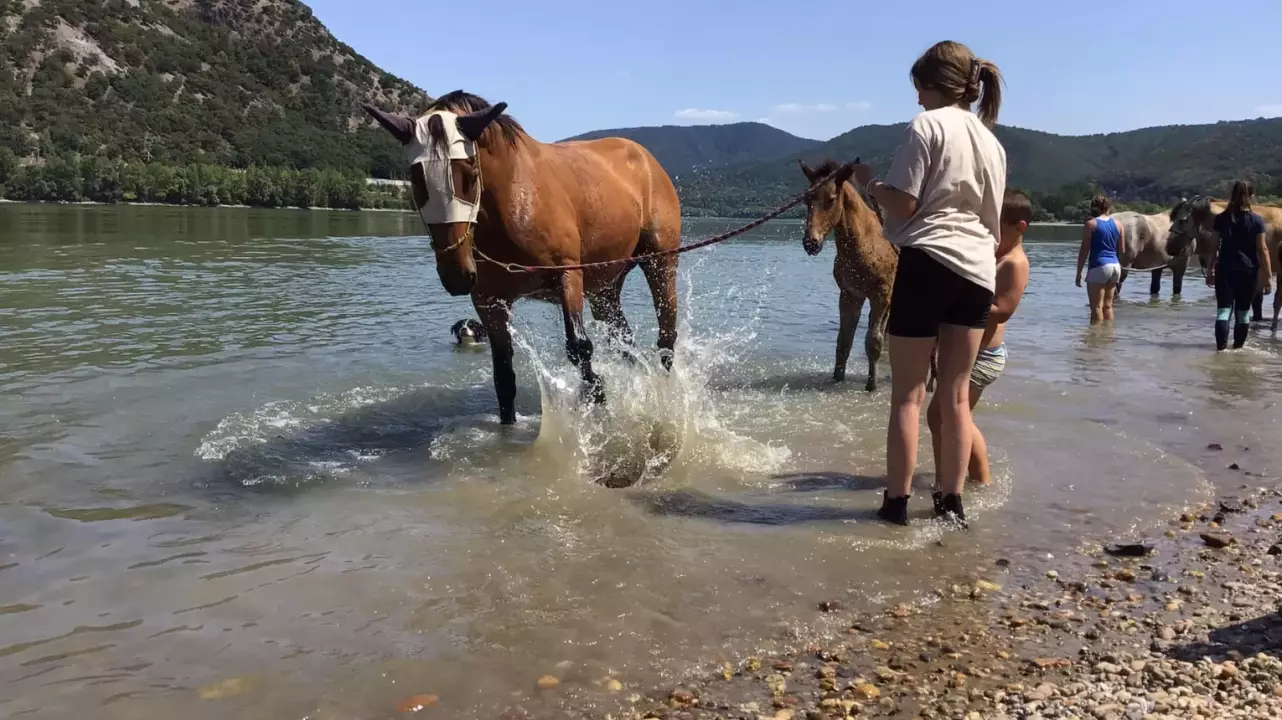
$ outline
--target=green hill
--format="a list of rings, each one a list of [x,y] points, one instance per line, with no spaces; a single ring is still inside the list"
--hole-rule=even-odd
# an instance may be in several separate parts
[[[627,128],[592,132],[576,136],[568,140],[587,140],[610,136],[619,136],[631,139],[645,146],[672,176],[681,177],[691,173],[701,173],[730,165],[748,162],[759,162],[767,158],[803,152],[821,145],[821,141],[802,138],[762,123],[752,122],[742,122],[733,124],[700,126],[670,126]]]
[[[1282,194],[1282,118],[1197,125],[1155,127],[1119,133],[1084,136],[1064,136],[1002,125],[995,130],[1007,152],[1011,185],[1031,192],[1050,213],[1066,218],[1065,206],[1077,206],[1084,195],[1100,188],[1124,202],[1166,205],[1180,196],[1195,193],[1222,193],[1235,177],[1254,177],[1260,194]],[[624,134],[673,159],[663,162],[678,184],[686,214],[749,217],[765,213],[805,187],[796,160],[817,161],[826,157],[844,161],[860,158],[884,172],[902,136],[904,125],[876,125],[856,128],[822,144],[800,148],[763,150],[764,157],[692,174],[672,169],[690,166],[700,156],[674,154],[673,149],[683,146],[682,136],[693,136],[696,130],[706,143],[725,126],[673,127],[608,131],[599,134]]]
[[[0,0],[0,184],[27,167],[22,183],[44,182],[37,169],[91,159],[104,164],[135,163],[172,167],[199,165],[340,173],[346,175],[392,177],[404,171],[400,149],[387,133],[373,126],[360,110],[359,101],[371,99],[385,107],[412,113],[430,100],[420,89],[381,70],[336,38],[298,0]]]

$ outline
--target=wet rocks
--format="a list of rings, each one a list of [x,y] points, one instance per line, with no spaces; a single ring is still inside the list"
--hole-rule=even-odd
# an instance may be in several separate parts
[[[1205,533],[1201,533],[1200,537],[1206,546],[1216,549],[1222,549],[1234,544],[1236,542],[1234,538],[1225,534]]]
[[[553,689],[560,685],[560,679],[551,675],[543,675],[536,681],[536,685],[539,689],[546,690]]]
[[[1220,513],[1241,513],[1246,511],[1246,508],[1241,501],[1231,498],[1220,500],[1219,507]]]
[[[1269,514],[1280,509],[1272,498],[1267,511],[1257,509],[1256,495],[1244,493],[1209,505],[1223,528],[1206,527],[1213,518],[1185,514],[1171,527],[1177,540],[1136,543],[1147,551],[1133,556],[1123,543],[1101,548],[1110,556],[1146,558],[1135,562],[1060,557],[1054,570],[1036,565],[1012,571],[1002,584],[973,578],[947,578],[927,612],[902,606],[847,619],[851,629],[833,644],[813,645],[766,661],[751,659],[734,672],[683,686],[692,696],[663,692],[650,695],[651,705],[625,706],[616,719],[726,720],[844,720],[867,717],[918,717],[928,720],[1007,718],[1141,720],[1282,717],[1282,662],[1275,657],[1282,627],[1277,598],[1282,596],[1282,566],[1268,554],[1282,555],[1282,545]],[[568,718],[602,717],[600,712]]]

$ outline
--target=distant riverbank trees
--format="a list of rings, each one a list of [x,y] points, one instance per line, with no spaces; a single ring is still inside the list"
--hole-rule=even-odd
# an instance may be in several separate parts
[[[157,163],[134,163],[94,156],[56,156],[40,164],[22,165],[9,150],[0,147],[0,197],[16,201],[44,202],[151,203],[206,206],[235,205],[270,208],[287,207],[347,209],[409,209],[404,189],[396,185],[368,185],[364,177],[335,170],[264,168],[234,169],[216,165],[194,164],[175,166]]]

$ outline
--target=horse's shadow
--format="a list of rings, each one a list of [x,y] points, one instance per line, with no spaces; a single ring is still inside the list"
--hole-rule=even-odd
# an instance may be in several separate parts
[[[816,472],[793,473],[776,475],[772,478],[781,482],[792,492],[819,492],[837,490],[854,492],[880,490],[886,486],[883,478],[826,471]]]
[[[797,371],[750,379],[735,379],[713,380],[712,388],[719,391],[749,391],[778,393],[794,391],[798,392],[867,394],[864,388],[865,376],[860,374],[848,375],[845,381],[838,382],[833,380],[830,371]]]
[[[870,521],[876,519],[876,511],[870,508],[854,508],[772,501],[754,502],[717,496],[698,490],[687,488],[637,495],[633,499],[653,514],[705,519],[732,524],[780,526],[814,523],[852,521]],[[771,478],[782,483],[782,491],[790,493],[811,493],[829,491],[863,492],[882,488],[885,482],[880,478],[825,471],[781,474]]]
[[[653,514],[711,520],[723,523],[769,526],[783,526],[810,523],[853,521],[870,521],[876,518],[875,510],[833,507],[774,502],[752,503],[717,496],[701,491],[688,488],[684,489],[632,496],[633,500]]]
[[[258,441],[241,441],[220,457],[203,463],[196,483],[226,491],[261,491],[287,493],[323,486],[340,476],[334,469],[347,470],[368,462],[384,462],[407,456],[423,462],[434,462],[421,452],[444,433],[462,424],[481,428],[492,423],[494,433],[520,434],[521,430],[501,427],[494,412],[492,391],[486,386],[459,388],[421,388],[402,393],[384,401],[366,404],[330,417],[323,417]],[[430,472],[418,477],[434,477]]]

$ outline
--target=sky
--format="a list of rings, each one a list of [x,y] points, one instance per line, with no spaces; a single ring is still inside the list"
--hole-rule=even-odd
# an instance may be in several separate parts
[[[923,0],[904,2],[845,0],[633,0],[491,0],[480,2],[425,0],[304,0],[332,33],[379,66],[437,96],[461,88],[495,102],[502,100],[535,138],[549,142],[591,130],[626,127],[760,121],[803,137],[826,139],[861,125],[903,122],[918,111],[908,71],[916,57],[937,40],[956,39],[1001,66],[1006,82],[1001,123],[1062,134],[1092,134],[1161,125],[1282,116],[1282,59],[1276,42],[1282,34],[1282,0],[1237,0],[1220,4],[1189,0],[1117,0],[1100,4],[1043,0]],[[1235,12],[1233,22],[1219,16],[1221,10]]]

